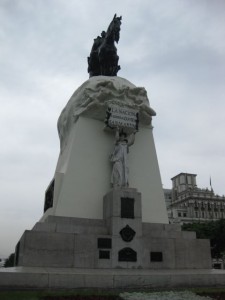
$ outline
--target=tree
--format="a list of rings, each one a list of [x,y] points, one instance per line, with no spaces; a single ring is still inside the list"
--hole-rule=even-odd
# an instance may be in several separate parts
[[[4,266],[5,268],[9,267],[13,267],[14,266],[14,262],[15,254],[14,253],[10,254],[10,255],[6,260]]]
[[[225,219],[221,219],[217,221],[212,221],[204,223],[200,223],[184,224],[182,226],[182,230],[189,231],[194,231],[196,232],[196,236],[197,238],[210,239],[211,251],[212,258],[223,258],[225,250]]]

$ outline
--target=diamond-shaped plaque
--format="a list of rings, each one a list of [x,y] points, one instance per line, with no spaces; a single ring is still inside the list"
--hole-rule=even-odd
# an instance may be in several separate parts
[[[120,232],[121,238],[124,240],[122,241],[128,242],[132,241],[136,233],[129,225],[126,225],[123,229],[122,228]]]

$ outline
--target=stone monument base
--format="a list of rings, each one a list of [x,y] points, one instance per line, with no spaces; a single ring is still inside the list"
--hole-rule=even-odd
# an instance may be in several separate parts
[[[51,289],[79,289],[83,288],[112,289],[138,289],[169,288],[217,287],[224,287],[225,283],[225,270],[201,270],[203,269],[169,270],[119,269],[90,269],[68,268],[43,268],[21,267],[14,268],[2,268],[0,271],[0,289],[40,289],[44,290]]]
[[[104,219],[100,220],[68,217],[48,216],[44,222],[38,222],[32,230],[25,231],[17,246],[16,253],[16,261],[17,267],[2,269],[0,273],[0,288],[25,288],[46,289],[61,288],[65,289],[82,288],[144,288],[210,286],[225,285],[225,271],[211,270],[211,262],[209,240],[196,239],[195,232],[183,232],[178,224],[159,224],[142,222],[141,194],[135,189],[127,188],[125,189],[113,189],[105,195],[103,202]]]
[[[211,269],[211,261],[209,240],[197,239],[194,232],[183,232],[178,224],[166,224],[146,223],[142,221],[141,195],[136,189],[128,188],[123,189],[114,189],[105,195],[103,202],[103,213],[104,217],[102,220],[53,216],[48,216],[44,222],[38,222],[32,230],[25,231],[17,246],[16,255],[16,266],[31,267],[106,269],[166,269],[170,270],[185,269]]]

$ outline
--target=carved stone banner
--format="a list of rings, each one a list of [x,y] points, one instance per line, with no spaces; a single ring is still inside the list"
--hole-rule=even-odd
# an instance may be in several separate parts
[[[136,130],[138,130],[139,117],[138,110],[130,109],[131,108],[126,108],[114,105],[110,105],[112,106],[109,106],[106,112],[106,118],[105,122],[108,127],[113,128],[117,127],[124,128],[130,128]]]

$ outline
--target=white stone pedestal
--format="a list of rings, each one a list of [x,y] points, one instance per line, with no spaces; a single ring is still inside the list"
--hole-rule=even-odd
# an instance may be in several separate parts
[[[115,133],[111,130],[104,130],[105,125],[104,120],[106,114],[106,110],[109,104],[116,103],[125,109],[133,107],[139,112],[139,131],[136,135],[134,145],[130,147],[128,156],[129,164],[129,187],[138,189],[142,194],[142,217],[143,222],[159,223],[168,223],[168,219],[154,142],[152,131],[151,118],[156,113],[150,108],[146,92],[143,88],[138,88],[126,80],[118,77],[105,77],[99,76],[91,79],[84,83],[73,95],[63,111],[59,119],[58,126],[61,143],[61,151],[55,173],[54,178],[55,182],[54,186],[53,207],[47,210],[42,219],[43,222],[48,215],[74,217],[94,219],[103,219],[103,205],[102,201],[103,197],[111,188],[110,181],[112,166],[109,160],[109,155],[113,151],[115,140]]]
[[[79,119],[73,126],[71,130],[67,145],[59,157],[55,175],[55,185],[53,209],[47,210],[46,215],[66,216],[71,217],[103,219],[103,205],[102,200],[104,195],[111,188],[110,181],[112,166],[109,160],[109,155],[112,151],[114,146],[114,135],[104,130],[104,124],[100,121],[85,117],[79,117]],[[129,186],[137,189],[142,192],[142,214],[144,222],[159,223],[168,223],[168,220],[165,203],[157,159],[151,127],[141,127],[139,132],[136,135],[136,139],[134,144],[130,149],[128,156],[129,162]]]

